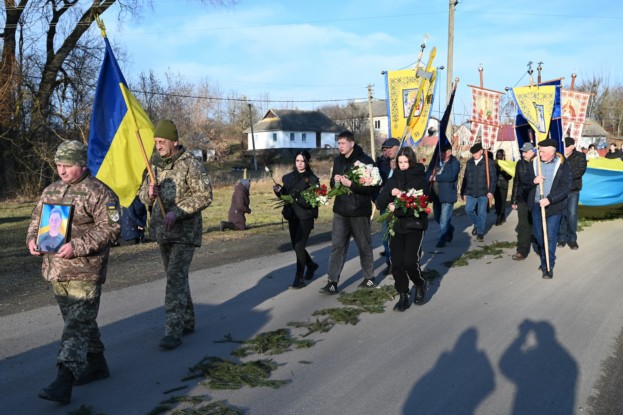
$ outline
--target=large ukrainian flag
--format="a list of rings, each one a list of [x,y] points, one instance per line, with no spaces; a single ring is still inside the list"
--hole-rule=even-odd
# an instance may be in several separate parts
[[[111,48],[108,40],[105,36],[106,51],[99,76],[94,102],[90,129],[88,151],[88,166],[91,174],[109,186],[117,195],[122,206],[128,207],[134,199],[142,182],[143,174],[147,166],[145,161],[150,159],[154,146],[154,128],[149,118],[129,89]]]

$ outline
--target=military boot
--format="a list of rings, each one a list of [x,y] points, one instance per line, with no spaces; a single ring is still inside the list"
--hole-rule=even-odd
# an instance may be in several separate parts
[[[405,293],[400,293],[398,302],[396,304],[393,309],[395,311],[402,312],[409,308],[410,306],[409,293],[407,292]]]
[[[62,364],[59,364],[57,378],[47,387],[41,390],[38,395],[40,398],[65,404],[70,403],[74,380],[74,376],[71,371],[71,370]]]
[[[87,364],[84,370],[74,382],[76,386],[87,384],[93,381],[108,378],[110,375],[108,366],[102,351],[101,353],[87,353]]]

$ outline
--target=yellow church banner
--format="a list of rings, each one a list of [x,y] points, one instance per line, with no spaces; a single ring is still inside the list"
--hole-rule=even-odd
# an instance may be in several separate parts
[[[411,107],[416,99],[419,83],[419,79],[416,78],[416,68],[391,71],[387,71],[387,79],[389,102],[389,125],[390,129],[389,134],[392,138],[398,136],[404,131]]]
[[[547,138],[551,119],[554,106],[556,87],[552,86],[537,86],[517,87],[512,89],[519,111],[528,122],[535,132],[537,143]]]
[[[408,127],[408,131],[404,138],[406,143],[411,146],[417,145],[424,135],[426,131],[432,108],[434,96],[436,80],[436,68],[432,68],[422,80],[420,90],[421,88],[421,94],[417,100],[412,119]]]

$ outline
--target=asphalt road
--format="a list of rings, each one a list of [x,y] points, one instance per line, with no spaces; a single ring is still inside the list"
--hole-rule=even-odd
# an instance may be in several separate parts
[[[611,408],[621,408],[620,394],[604,376],[621,377],[621,334],[623,313],[620,243],[623,221],[597,223],[579,234],[580,250],[559,249],[554,280],[542,280],[535,254],[520,263],[511,260],[513,249],[506,249],[501,256],[471,260],[468,266],[448,269],[441,264],[481,245],[472,239],[465,215],[454,219],[458,229],[452,245],[437,251],[433,248],[437,226],[432,224],[425,238],[424,267],[442,273],[429,292],[427,304],[398,313],[392,311],[393,301],[382,314],[362,314],[358,325],[338,325],[330,331],[309,336],[319,342],[315,346],[272,356],[254,355],[244,359],[272,358],[280,365],[271,378],[290,382],[277,389],[244,387],[239,390],[211,390],[197,380],[181,381],[189,368],[207,355],[228,358],[236,343],[214,343],[229,334],[235,339],[248,339],[260,333],[285,327],[290,321],[307,321],[315,310],[342,306],[335,298],[317,293],[324,284],[330,246],[327,242],[312,247],[312,257],[321,264],[317,279],[301,291],[288,289],[294,272],[293,251],[193,272],[190,279],[197,312],[197,330],[176,350],[165,352],[156,347],[162,335],[164,280],[156,281],[103,294],[99,321],[112,375],[109,379],[74,388],[72,403],[66,407],[38,399],[35,395],[55,377],[54,358],[63,324],[56,305],[0,318],[0,412],[4,414],[65,414],[85,404],[106,415],[146,414],[172,395],[207,395],[253,414],[562,414],[613,413]],[[362,277],[353,242],[339,289],[353,292]],[[484,241],[514,241],[515,213],[504,226],[492,227]],[[378,235],[375,241],[376,272],[380,277],[384,265]],[[393,284],[389,276],[381,284]],[[184,386],[175,393],[163,393]]]

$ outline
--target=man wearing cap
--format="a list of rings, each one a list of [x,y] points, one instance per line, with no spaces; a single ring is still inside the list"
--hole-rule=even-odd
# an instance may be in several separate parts
[[[439,153],[439,160],[433,159],[429,165],[427,171],[427,176],[431,186],[431,198],[433,202],[433,208],[435,221],[440,224],[440,235],[436,246],[440,248],[445,246],[445,244],[451,242],[453,238],[454,228],[451,222],[454,204],[457,202],[457,184],[460,171],[460,163],[452,154],[452,145],[448,143],[441,146],[441,150]]]
[[[482,242],[484,237],[486,222],[487,207],[490,199],[492,199],[497,177],[495,165],[492,161],[488,163],[488,177],[486,161],[483,156],[484,151],[481,143],[476,143],[469,149],[473,157],[466,164],[464,176],[461,189],[461,199],[466,202],[465,209],[475,227],[472,231],[472,235],[476,235],[477,241]]]
[[[540,256],[541,263],[540,268],[544,279],[552,279],[556,256],[557,236],[561,218],[566,206],[567,196],[571,187],[571,169],[562,155],[556,152],[557,142],[551,139],[547,139],[538,143],[538,149],[540,161],[540,175],[539,171],[539,160],[533,159],[533,169],[535,176],[533,180],[533,186],[528,197],[528,207],[531,211],[533,236],[537,245],[537,252]],[[541,208],[544,208],[548,242],[546,247],[544,241],[544,232]],[[549,269],[548,271],[545,252],[547,248],[549,255]],[[541,184],[543,189],[541,194]]]
[[[104,348],[96,320],[99,308],[102,285],[105,281],[110,246],[118,238],[120,231],[120,215],[118,199],[106,185],[90,175],[87,166],[87,147],[79,141],[66,141],[59,145],[55,155],[55,162],[60,179],[44,189],[41,198],[33,211],[26,242],[31,255],[36,256],[45,255],[42,268],[43,277],[50,282],[64,321],[64,326],[57,360],[58,376],[50,385],[39,392],[40,398],[67,404],[71,399],[73,385],[79,385],[109,377],[109,371],[103,354]],[[62,245],[55,254],[44,254],[38,251],[36,242],[43,203],[53,205],[73,205],[73,216],[69,232],[71,240]]]
[[[395,163],[395,159],[400,146],[400,141],[395,138],[387,138],[382,145],[382,156],[377,160],[376,165],[378,168],[383,183],[386,183],[393,169],[392,163]],[[380,254],[386,257],[386,264],[387,266],[384,272],[387,276],[391,271],[391,263],[389,245],[389,239],[385,239],[383,242],[384,251]],[[382,233],[385,234],[387,225],[384,221],[382,227]]]
[[[167,277],[165,300],[165,321],[164,336],[158,345],[165,349],[174,349],[180,345],[182,335],[194,332],[195,324],[195,316],[188,278],[188,270],[193,257],[195,247],[202,246],[202,211],[212,203],[212,188],[207,172],[197,159],[180,144],[176,125],[170,120],[160,120],[154,132],[156,152],[152,158],[152,167],[157,183],[151,184],[146,176],[139,191],[139,197],[146,206],[153,206],[150,221],[150,236],[158,242]]]
[[[564,247],[566,243],[571,250],[577,250],[579,247],[577,243],[577,228],[578,214],[579,194],[582,187],[582,177],[586,171],[587,167],[587,163],[585,155],[581,152],[575,149],[575,140],[571,137],[565,137],[565,157],[571,170],[572,179],[571,188],[567,200],[566,208],[563,212],[558,233],[558,247]]]
[[[517,261],[524,260],[528,255],[530,251],[532,236],[532,216],[528,208],[528,196],[534,185],[533,183],[535,175],[531,160],[535,157],[534,146],[529,142],[525,142],[520,150],[522,158],[517,162],[513,181],[513,185],[511,195],[511,203],[512,209],[516,210],[518,215],[518,222],[515,230],[517,233],[517,251],[511,258]]]

